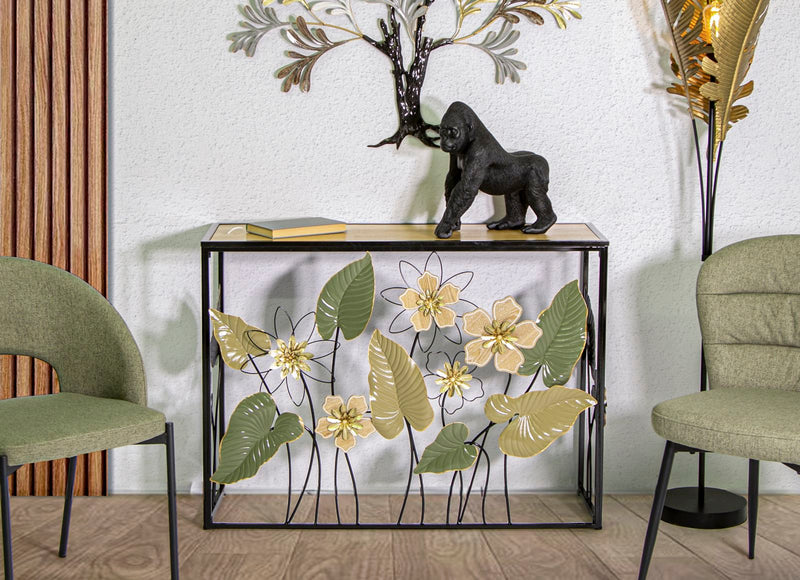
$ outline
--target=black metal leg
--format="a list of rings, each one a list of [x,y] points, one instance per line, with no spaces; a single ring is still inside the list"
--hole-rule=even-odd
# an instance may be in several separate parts
[[[10,472],[8,462],[6,456],[0,456],[0,512],[2,512],[2,528],[4,559],[4,575],[6,580],[13,580],[13,570],[10,519],[10,505],[8,479]]]
[[[666,495],[669,478],[672,467],[676,446],[673,442],[667,441],[665,447],[661,468],[653,502],[645,540],[639,572],[639,580],[645,580],[653,551]]]
[[[167,422],[165,427],[166,443],[167,474],[169,517],[170,549],[170,556],[171,576],[172,580],[178,580],[179,576],[178,546],[177,523],[177,504],[176,495],[175,472],[174,435],[173,423]]]
[[[748,555],[749,559],[753,559],[755,546],[757,522],[758,500],[759,474],[759,460],[749,459],[749,476],[748,499],[748,530],[749,548]]]
[[[74,493],[74,487],[77,461],[77,457],[71,457],[67,459],[67,474],[65,492],[65,497],[60,544],[58,556],[63,558],[66,557],[71,513],[72,501]]]

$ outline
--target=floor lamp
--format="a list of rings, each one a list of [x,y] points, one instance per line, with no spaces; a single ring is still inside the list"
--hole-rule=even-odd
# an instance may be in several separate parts
[[[673,47],[672,68],[679,80],[668,88],[668,92],[684,96],[688,100],[693,129],[702,201],[702,261],[713,253],[714,216],[719,167],[725,138],[732,124],[744,118],[748,112],[747,108],[734,102],[751,94],[754,83],[744,81],[754,54],[759,32],[767,12],[769,0],[660,0],[669,25]],[[730,527],[743,523],[747,517],[746,501],[739,495],[705,485],[706,467],[705,452],[698,454],[698,482],[696,487],[673,488],[668,491],[662,517],[662,521],[686,527],[713,529]],[[699,119],[709,126],[706,154],[702,155],[697,125]],[[700,391],[708,388],[705,362],[701,352]]]

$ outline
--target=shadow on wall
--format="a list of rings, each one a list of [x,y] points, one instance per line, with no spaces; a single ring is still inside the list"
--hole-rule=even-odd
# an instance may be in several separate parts
[[[657,439],[650,424],[650,409],[661,401],[699,391],[699,379],[701,338],[696,308],[696,280],[700,265],[699,255],[695,258],[673,255],[654,259],[634,274],[635,317],[639,329],[631,329],[631,334],[641,337],[635,347],[640,351],[629,354],[629,360],[644,361],[635,374],[642,379],[634,389],[642,403],[631,403],[632,407],[647,410],[626,423],[628,431],[623,438],[631,441],[645,433],[647,438]],[[637,452],[647,454],[629,459],[649,466],[642,472],[648,475],[644,487],[655,486],[661,453],[648,445],[637,446]],[[683,478],[688,484],[692,478],[686,479],[678,470],[671,481],[677,485]]]
[[[200,324],[198,315],[194,310],[198,301],[199,288],[185,292],[183,297],[171,292],[166,293],[172,304],[162,312],[155,312],[149,309],[144,310],[146,317],[144,339],[147,352],[157,353],[159,367],[172,376],[178,375],[188,368],[196,366]],[[197,254],[200,240],[208,229],[204,226],[152,240],[142,245],[140,254],[141,262],[141,296],[146,296],[158,288],[157,281],[149,279],[151,275],[166,263],[170,263],[169,255],[180,254]]]

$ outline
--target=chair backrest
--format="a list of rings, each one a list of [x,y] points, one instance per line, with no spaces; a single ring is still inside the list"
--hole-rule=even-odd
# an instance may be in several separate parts
[[[82,280],[67,272],[49,265],[20,258],[0,257],[0,353],[32,356],[51,364],[57,372],[61,391],[129,401],[146,406],[146,387],[144,369],[139,349],[120,315],[103,296]]]
[[[702,266],[697,282],[697,302],[709,379],[710,388],[756,388],[800,391],[800,235],[783,235],[750,239],[727,246],[709,257]]]

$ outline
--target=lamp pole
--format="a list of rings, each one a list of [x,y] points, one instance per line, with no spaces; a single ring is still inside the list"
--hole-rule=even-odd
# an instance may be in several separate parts
[[[666,522],[685,527],[708,529],[721,529],[741,524],[747,520],[747,503],[741,496],[718,488],[709,488],[705,486],[706,463],[706,452],[698,452],[698,482],[696,487],[673,488],[668,490],[661,519]],[[715,136],[716,106],[714,100],[709,100],[708,111],[708,141],[706,155],[706,169],[704,181],[701,164],[700,171],[702,218],[702,244],[701,261],[705,261],[713,252],[714,212],[719,169],[723,142],[715,150]],[[707,373],[704,352],[701,344],[700,391],[708,390]],[[702,163],[697,137],[696,122],[694,121],[698,163]]]

